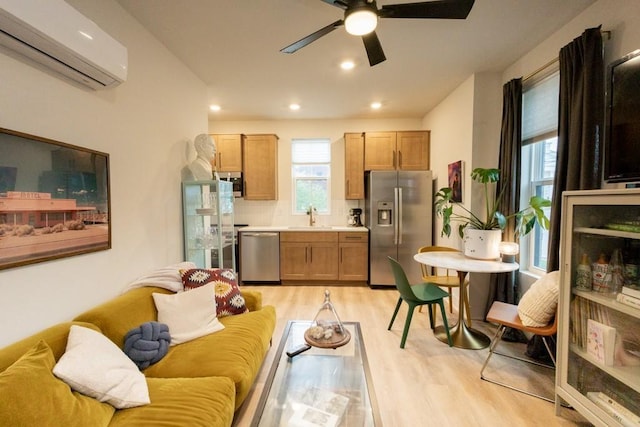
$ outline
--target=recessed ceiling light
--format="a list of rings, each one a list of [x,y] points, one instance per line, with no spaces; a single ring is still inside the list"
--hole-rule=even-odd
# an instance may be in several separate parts
[[[380,109],[382,105],[380,102],[374,102],[370,104],[370,107],[373,109]]]
[[[290,110],[296,111],[300,109],[300,105],[298,104],[293,103],[289,105]]]
[[[354,68],[355,67],[355,63],[354,62],[349,60],[344,60],[340,65],[340,67],[344,70],[350,70]]]
[[[218,105],[210,105],[210,110],[216,112],[221,110],[221,107]]]

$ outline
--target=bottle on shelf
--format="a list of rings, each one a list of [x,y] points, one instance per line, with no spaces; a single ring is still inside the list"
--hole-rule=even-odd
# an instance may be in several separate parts
[[[603,293],[610,293],[611,277],[611,273],[609,270],[609,262],[605,254],[601,253],[597,261],[592,264],[592,290],[596,292]]]
[[[576,275],[575,282],[577,290],[588,291],[592,290],[592,273],[591,262],[587,253],[583,253],[582,257],[580,262],[576,268]]]

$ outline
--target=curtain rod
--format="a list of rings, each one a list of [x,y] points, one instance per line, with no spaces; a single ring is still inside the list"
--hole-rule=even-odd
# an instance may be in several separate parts
[[[524,82],[529,79],[533,77],[540,72],[544,70],[548,67],[558,62],[559,58],[557,57],[556,57],[531,73],[522,78],[523,83]],[[606,30],[608,31],[603,30],[601,33],[604,39],[609,40],[611,39],[611,31]]]

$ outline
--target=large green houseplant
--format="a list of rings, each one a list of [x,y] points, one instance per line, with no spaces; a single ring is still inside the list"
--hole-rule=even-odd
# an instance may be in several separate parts
[[[542,209],[551,205],[550,201],[538,196],[531,197],[528,206],[518,212],[508,215],[503,214],[499,209],[506,187],[506,182],[495,195],[494,187],[499,180],[499,170],[490,168],[474,168],[470,177],[476,182],[483,184],[484,190],[485,207],[486,211],[484,220],[461,204],[457,204],[456,210],[452,201],[453,193],[452,189],[448,187],[442,188],[436,193],[434,202],[437,215],[443,218],[441,235],[451,236],[451,222],[459,222],[458,232],[461,238],[465,237],[464,232],[467,227],[481,230],[504,229],[510,217],[516,219],[516,237],[528,234],[538,222],[543,229],[549,229],[549,220]]]

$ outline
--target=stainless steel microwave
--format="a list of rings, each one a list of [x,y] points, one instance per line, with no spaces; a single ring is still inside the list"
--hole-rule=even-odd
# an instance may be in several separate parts
[[[232,182],[234,197],[243,197],[243,183],[242,172],[220,172],[219,175],[221,180]]]

